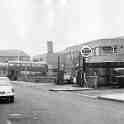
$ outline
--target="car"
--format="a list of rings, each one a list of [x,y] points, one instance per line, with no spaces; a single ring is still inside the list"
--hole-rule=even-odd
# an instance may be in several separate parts
[[[7,102],[12,103],[14,103],[14,95],[15,97],[14,87],[13,87],[11,82],[9,78],[7,77],[0,77],[0,101],[3,100],[7,100]]]

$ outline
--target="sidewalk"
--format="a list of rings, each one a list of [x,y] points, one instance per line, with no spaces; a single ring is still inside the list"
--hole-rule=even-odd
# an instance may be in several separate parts
[[[109,100],[114,101],[120,102],[124,102],[124,93],[116,93],[114,94],[103,95],[96,97],[99,99]]]

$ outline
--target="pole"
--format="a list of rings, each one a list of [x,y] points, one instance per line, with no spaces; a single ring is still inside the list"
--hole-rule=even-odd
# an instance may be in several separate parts
[[[80,62],[81,56],[80,55],[81,55],[79,51],[79,60],[78,59],[79,63],[78,61],[79,64],[77,72],[77,75],[76,80],[78,85],[81,86],[81,71]]]
[[[7,75],[10,79],[9,74],[9,62],[7,62]]]
[[[58,62],[57,75],[57,82],[55,83],[59,84],[60,82],[59,76],[60,68],[60,56],[58,56]]]
[[[84,84],[85,87],[88,87],[86,79],[86,57],[83,57],[83,82],[82,86]]]
[[[80,51],[79,53],[79,71],[80,69]]]

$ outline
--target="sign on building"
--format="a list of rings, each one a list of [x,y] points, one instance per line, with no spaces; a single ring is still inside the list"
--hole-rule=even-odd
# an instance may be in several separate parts
[[[80,49],[82,50],[80,51],[82,56],[85,57],[87,57],[91,55],[92,51],[92,49],[88,46],[84,46]]]

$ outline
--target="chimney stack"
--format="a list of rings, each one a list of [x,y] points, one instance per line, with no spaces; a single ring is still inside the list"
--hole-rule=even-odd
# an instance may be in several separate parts
[[[53,53],[53,41],[47,41],[47,53],[49,54]]]

